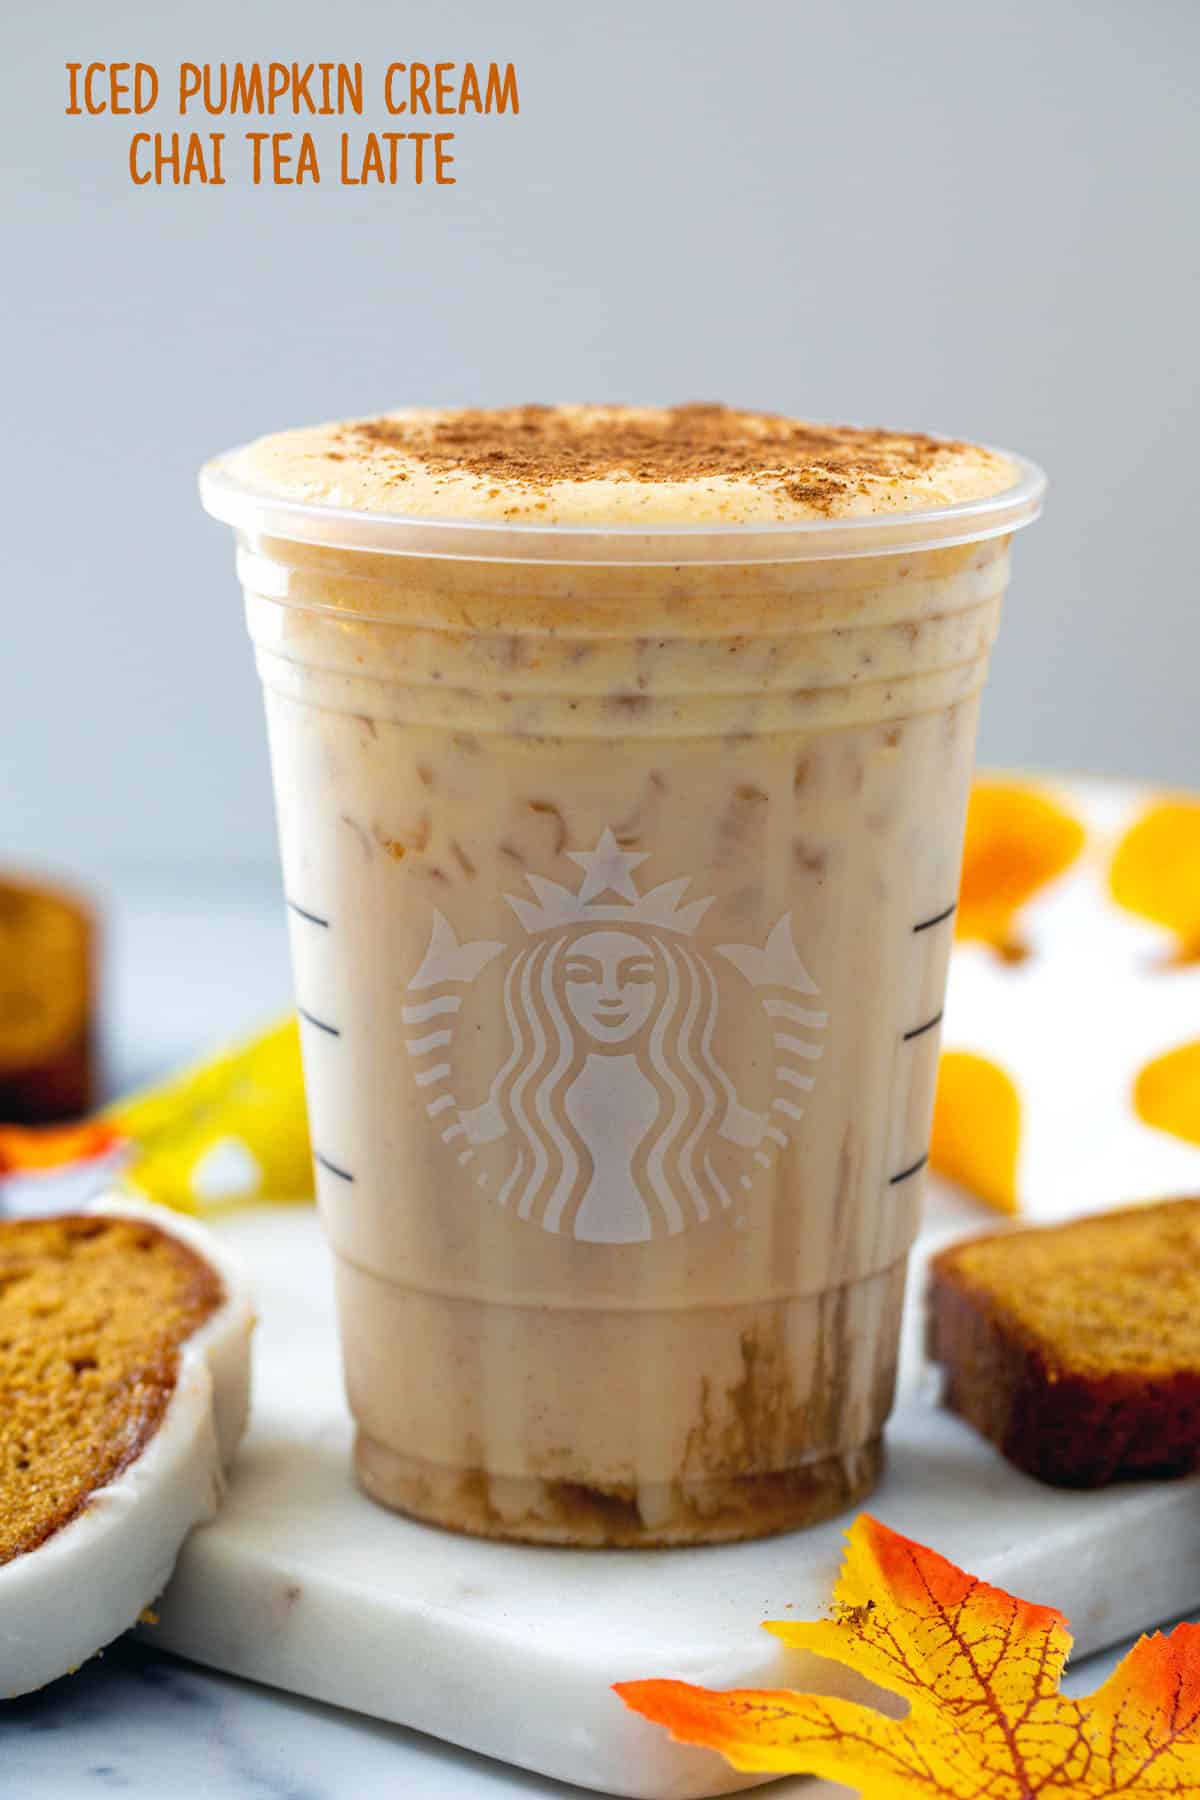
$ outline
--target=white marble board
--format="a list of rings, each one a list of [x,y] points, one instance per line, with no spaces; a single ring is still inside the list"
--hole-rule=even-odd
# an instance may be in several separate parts
[[[219,1228],[251,1265],[261,1296],[254,1419],[218,1520],[192,1535],[147,1639],[204,1664],[424,1731],[521,1766],[606,1792],[664,1800],[730,1792],[744,1783],[713,1753],[681,1748],[626,1710],[609,1689],[613,1680],[663,1674],[715,1685],[831,1685],[832,1667],[785,1651],[759,1627],[765,1617],[818,1615],[827,1604],[846,1520],[761,1543],[685,1551],[603,1552],[524,1548],[462,1538],[391,1515],[356,1492],[349,1473],[350,1427],[340,1392],[329,1272],[313,1213],[289,1208],[234,1215]],[[928,1542],[990,1580],[1063,1608],[1073,1623],[1080,1652],[1094,1650],[1200,1603],[1200,1486],[1193,1480],[1077,1494],[1043,1488],[1008,1466],[959,1422],[941,1412],[919,1353],[917,1308],[909,1307],[900,1404],[890,1429],[889,1473],[869,1505],[886,1523]],[[952,1196],[934,1193],[925,1245],[979,1222],[979,1210]]]

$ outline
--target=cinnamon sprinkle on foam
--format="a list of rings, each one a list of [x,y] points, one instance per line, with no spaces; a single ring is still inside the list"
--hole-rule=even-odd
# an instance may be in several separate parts
[[[979,446],[920,433],[820,424],[708,402],[668,407],[523,405],[497,409],[411,409],[270,436],[240,453],[234,471],[243,481],[289,497],[353,508],[469,518],[537,518],[537,522],[671,522],[783,520],[909,510],[997,493],[1014,482],[1015,470],[1003,457]]]

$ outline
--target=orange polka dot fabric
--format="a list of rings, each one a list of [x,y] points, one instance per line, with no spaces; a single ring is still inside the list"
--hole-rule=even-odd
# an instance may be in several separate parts
[[[943,1053],[931,1146],[931,1167],[944,1183],[998,1211],[1050,1219],[1130,1201],[1200,1191],[1200,797],[1088,780],[982,777],[973,791],[965,843],[963,877],[943,1034]]]

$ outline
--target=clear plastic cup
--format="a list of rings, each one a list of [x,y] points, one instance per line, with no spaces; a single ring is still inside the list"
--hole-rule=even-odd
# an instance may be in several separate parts
[[[278,500],[238,484],[222,459],[202,473],[204,505],[231,526],[265,695],[322,1223],[333,1251],[358,1480],[382,1503],[465,1532],[570,1544],[678,1544],[748,1537],[818,1521],[861,1497],[876,1481],[892,1394],[906,1256],[918,1221],[978,702],[1008,574],[1010,534],[1038,514],[1044,480],[1030,464],[1002,495],[927,512],[739,528],[543,527],[379,516]]]

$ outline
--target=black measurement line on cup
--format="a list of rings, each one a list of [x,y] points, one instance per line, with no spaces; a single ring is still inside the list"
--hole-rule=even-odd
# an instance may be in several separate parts
[[[944,1014],[940,1009],[937,1014],[922,1024],[904,1033],[902,1041],[909,1042],[920,1037],[936,1027],[942,1022]]]
[[[354,1183],[355,1176],[314,1149],[313,1156],[315,1163],[332,1175],[349,1183]]]
[[[341,1036],[340,1028],[322,1020],[301,1006],[297,1005],[297,1014],[304,1020],[322,1032],[336,1038]]]
[[[957,900],[934,915],[918,922],[912,928],[913,934],[919,934],[945,923],[954,915],[957,909]],[[895,1188],[918,1174],[930,1160],[927,1152],[910,1165],[890,1177],[888,1185]],[[941,1024],[944,1014],[940,1009],[935,1015],[917,1026],[903,1033],[902,1042],[908,1043],[920,1038]]]
[[[935,927],[949,919],[957,911],[957,901],[937,914],[916,924],[912,929],[914,934],[922,932]]]
[[[286,904],[290,910],[308,922],[322,928],[329,928],[329,920],[314,913],[288,898]]]
[[[356,1180],[354,1175],[314,1148],[312,1152],[314,1164],[341,1181],[352,1183]],[[299,1018],[330,1037],[340,1038],[340,1028],[320,1018],[298,1004],[296,1010]],[[323,929],[328,929],[330,924],[328,919],[300,905],[289,897],[284,896],[288,909],[307,922]]]
[[[929,1160],[927,1153],[908,1167],[889,1178],[889,1186],[896,1186],[904,1182],[921,1171]]]

